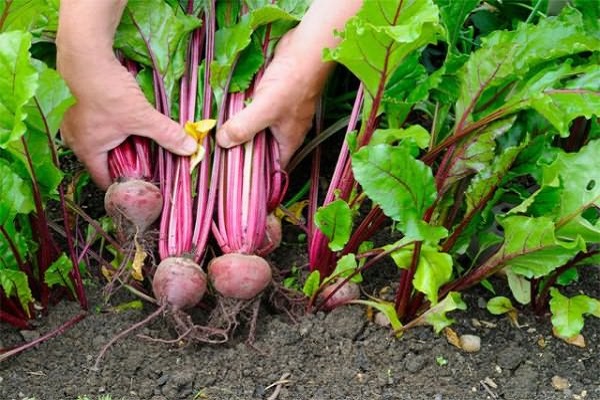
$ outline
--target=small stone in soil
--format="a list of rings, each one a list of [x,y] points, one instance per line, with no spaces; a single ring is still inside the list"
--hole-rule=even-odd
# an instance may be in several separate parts
[[[566,389],[570,386],[569,382],[566,378],[556,375],[552,377],[551,383],[553,388],[557,390],[562,391]]]
[[[39,331],[35,330],[22,330],[19,332],[23,338],[26,342],[30,342],[39,338],[41,336],[40,335]]]
[[[460,346],[464,351],[469,352],[478,352],[481,347],[481,339],[479,336],[466,334],[459,337]]]

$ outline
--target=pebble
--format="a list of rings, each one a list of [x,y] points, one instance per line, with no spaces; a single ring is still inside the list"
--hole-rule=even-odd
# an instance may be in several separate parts
[[[383,327],[388,327],[392,324],[391,323],[389,319],[385,314],[381,312],[377,312],[374,317],[374,323]]]
[[[23,338],[26,342],[30,342],[40,337],[40,335],[39,331],[35,330],[21,330],[19,333]]]
[[[566,389],[570,386],[569,382],[566,378],[556,375],[552,377],[551,382],[553,388],[557,390],[562,391]]]
[[[460,336],[459,339],[460,346],[464,351],[469,352],[476,352],[480,351],[481,345],[481,338],[476,335],[472,335],[466,334]]]

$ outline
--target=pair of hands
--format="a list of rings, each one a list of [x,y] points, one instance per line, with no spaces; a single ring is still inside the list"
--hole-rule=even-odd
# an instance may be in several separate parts
[[[111,183],[107,165],[108,153],[132,134],[150,138],[165,148],[179,155],[190,155],[195,152],[197,143],[185,134],[180,125],[155,110],[146,100],[133,76],[117,61],[112,49],[112,40],[128,0],[61,0],[57,41],[57,66],[77,100],[77,104],[67,111],[61,129],[61,134],[66,145],[70,147],[87,168],[95,182],[105,190]],[[355,14],[362,4],[362,0],[314,0],[297,27],[289,32],[280,40],[272,60],[255,90],[252,103],[221,126],[217,133],[217,143],[225,148],[239,145],[253,138],[257,132],[269,128],[279,144],[282,166],[286,165],[310,128],[318,99],[333,64],[321,61],[322,48],[335,47],[340,40],[332,33],[342,28],[348,18]]]
[[[163,147],[179,155],[189,155],[196,151],[197,142],[185,133],[179,124],[154,109],[144,96],[134,78],[113,55],[95,58],[88,63],[81,54],[70,54],[66,51],[58,54],[58,67],[77,99],[77,104],[67,111],[61,129],[61,135],[66,145],[71,148],[90,173],[93,179],[104,190],[112,183],[108,171],[107,157],[109,151],[116,147],[131,134],[148,137]],[[307,82],[302,76],[310,76],[310,72],[297,69],[298,63],[290,46],[293,31],[280,42],[272,61],[255,91],[252,103],[225,123],[217,132],[217,144],[228,148],[251,140],[256,133],[269,127],[280,146],[282,165],[286,165],[295,151],[301,144],[310,126],[320,92],[321,82]]]

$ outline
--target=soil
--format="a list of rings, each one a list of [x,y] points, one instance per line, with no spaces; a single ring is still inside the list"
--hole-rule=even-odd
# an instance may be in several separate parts
[[[450,344],[444,335],[436,335],[430,327],[416,327],[397,339],[390,334],[390,330],[370,322],[363,306],[345,306],[331,312],[306,315],[293,322],[284,314],[263,305],[259,317],[254,345],[246,345],[247,330],[239,330],[235,338],[226,345],[168,344],[148,340],[132,334],[117,342],[103,358],[97,371],[92,368],[101,348],[120,331],[141,320],[156,308],[148,304],[141,310],[111,311],[101,300],[99,283],[87,287],[92,307],[84,319],[66,332],[0,364],[0,399],[76,399],[82,395],[94,400],[108,394],[113,399],[149,399],[154,400],[191,399],[414,399],[445,400],[490,399],[524,400],[535,399],[600,399],[600,319],[587,317],[583,331],[586,348],[574,347],[553,336],[548,318],[536,318],[525,308],[518,313],[518,327],[506,316],[493,316],[484,309],[485,301],[493,295],[478,287],[463,294],[470,309],[451,314],[456,321],[452,328],[457,334],[472,334],[481,337],[481,350],[474,353],[467,353]],[[34,335],[47,332],[81,312],[76,303],[63,301],[52,308],[49,315],[36,321],[34,332],[18,332],[6,325],[0,325],[0,347],[13,346]],[[585,281],[564,293],[574,295],[580,288],[590,295],[600,298],[600,268],[589,267]],[[136,332],[158,338],[174,338],[174,333],[166,319],[160,318]],[[299,248],[289,245],[274,258],[274,264],[301,260]],[[133,296],[125,293],[113,297],[111,303],[115,305],[132,300]]]

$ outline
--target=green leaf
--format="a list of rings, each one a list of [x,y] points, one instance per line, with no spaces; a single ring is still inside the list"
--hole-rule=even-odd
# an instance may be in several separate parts
[[[38,85],[34,99],[30,100],[27,106],[27,117],[26,124],[30,127],[34,128],[41,132],[45,132],[47,128],[51,137],[56,134],[62,121],[64,114],[71,106],[75,104],[75,100],[66,84],[59,74],[53,69],[49,68],[44,64],[40,62],[34,62],[33,64],[39,74]]]
[[[440,252],[436,248],[429,246],[422,246],[419,260],[413,281],[413,286],[419,291],[425,294],[433,306],[438,302],[438,292],[442,285],[448,282],[452,276],[453,266],[452,258],[449,254]]]
[[[224,26],[217,30],[215,37],[215,46],[218,50],[211,65],[211,84],[215,93],[217,104],[221,104],[221,97],[235,65],[235,71],[232,76],[232,89],[238,92],[246,87],[249,80],[262,64],[263,60],[262,50],[258,46],[245,52],[251,42],[251,36],[258,27],[277,21],[288,21],[293,22],[297,21],[298,17],[280,7],[271,4],[259,5],[255,2],[253,5],[259,8],[251,8],[250,12],[246,14],[235,25]],[[288,2],[287,6],[293,9],[299,5]],[[240,71],[238,71],[237,61],[240,60]],[[250,60],[244,59],[250,55]]]
[[[324,53],[325,60],[336,61],[344,65],[358,77],[364,83],[366,92],[374,97],[380,87],[380,82],[385,86],[392,73],[410,53],[418,49],[436,41],[438,35],[442,30],[439,24],[438,10],[431,0],[406,1],[400,2],[381,0],[364,0],[362,9],[355,16],[349,19],[342,34],[342,40],[336,49],[326,49]]]
[[[553,221],[546,217],[533,218],[524,216],[510,216],[499,220],[505,232],[505,241],[500,249],[488,262],[499,265],[503,264],[510,267],[514,273],[522,275],[528,278],[537,278],[542,277],[564,264],[580,251],[585,251],[585,243],[580,239],[573,241],[565,241],[559,240],[555,237]]]
[[[550,186],[562,186],[559,211],[552,218],[559,224],[557,233],[558,237],[574,240],[579,236],[583,237],[587,242],[600,242],[600,228],[581,216],[585,210],[593,207],[600,208],[600,178],[598,174],[600,170],[600,140],[595,140],[590,142],[577,153],[570,153],[560,152],[554,162],[543,169],[543,184]]]
[[[50,287],[57,285],[61,286],[66,287],[74,294],[74,289],[73,284],[69,275],[73,268],[73,264],[68,256],[64,253],[62,253],[59,258],[52,263],[46,271],[44,275],[44,282]]]
[[[448,186],[469,175],[481,172],[485,170],[489,170],[496,158],[496,138],[504,134],[511,128],[515,121],[515,117],[510,117],[495,122],[487,126],[479,133],[468,138],[464,145],[458,148],[453,157],[456,161],[451,167],[447,178],[444,183],[444,193]]]
[[[353,300],[349,303],[356,304],[361,304],[366,306],[371,307],[379,311],[387,317],[390,322],[392,329],[396,332],[398,336],[400,335],[403,327],[398,317],[393,303],[386,302],[382,301],[362,300]]]
[[[354,273],[358,267],[357,265],[356,256],[351,253],[343,256],[337,261],[335,269],[330,276],[325,279],[323,283],[329,282],[334,279],[341,278],[345,279]],[[350,281],[356,283],[361,283],[363,279],[362,280],[362,276],[359,272],[351,278]]]
[[[162,0],[129,0],[114,39],[114,46],[123,51],[127,57],[148,66],[154,66],[148,49],[148,45],[156,61],[158,72],[164,76],[172,63],[174,55],[178,49],[181,41],[185,39],[190,32],[201,25],[201,21],[194,17],[175,10]]]
[[[352,226],[352,212],[348,204],[343,199],[338,199],[318,209],[314,216],[314,220],[317,227],[329,240],[328,246],[333,251],[339,251],[343,249],[350,237]]]
[[[473,9],[480,3],[480,0],[462,0],[458,1],[454,0],[436,0],[435,3],[439,6],[442,22],[446,28],[446,38],[449,48],[454,49],[458,40],[463,25]]]
[[[383,144],[393,144],[404,141],[410,141],[416,144],[420,149],[424,149],[429,146],[430,136],[428,131],[420,125],[412,125],[404,129],[376,129],[369,143],[372,145]]]
[[[316,293],[319,288],[320,284],[320,274],[318,270],[313,270],[308,276],[302,289],[302,291],[306,296],[310,298]]]
[[[27,314],[29,317],[29,305],[34,299],[28,283],[28,277],[24,272],[17,270],[0,267],[0,286],[8,297],[16,296],[21,304],[22,308]]]
[[[422,219],[425,212],[433,203],[437,195],[431,169],[421,161],[415,159],[407,148],[403,146],[392,146],[384,144],[364,146],[352,155],[352,167],[356,179],[361,185],[368,196],[381,207],[384,213],[398,223],[398,228],[407,236],[416,240],[425,240],[436,242],[447,234],[444,228],[429,225]]]
[[[31,34],[24,32],[15,31],[0,34],[0,80],[0,148],[4,148],[11,142],[21,137],[25,131],[24,120],[27,116],[24,108],[36,91],[37,87],[38,74],[32,66],[29,51],[31,44]]]
[[[246,90],[250,85],[254,76],[263,64],[264,60],[263,51],[261,45],[256,41],[252,41],[250,45],[240,53],[239,60],[236,64],[235,69],[230,84],[230,92],[240,92]]]
[[[4,7],[0,6],[0,14],[5,11],[6,15],[1,31],[7,32],[12,31],[30,32],[36,38],[40,38],[44,35],[50,37],[54,37],[58,23],[58,18],[59,0],[14,0],[5,3]],[[10,8],[7,11],[3,8],[7,6]]]
[[[144,65],[153,66],[155,60],[157,72],[163,77],[168,96],[172,98],[176,88],[175,82],[183,75],[185,67],[185,59],[189,34],[201,25],[201,21],[195,17],[183,13],[180,7],[171,8],[164,0],[129,0],[114,39],[114,47],[120,49],[127,57]]]
[[[552,314],[551,321],[556,330],[561,337],[568,338],[572,337],[580,333],[583,328],[585,315],[592,315],[600,319],[600,301],[585,295],[579,295],[569,298],[563,295],[556,288],[551,288],[550,291],[551,298],[550,302],[550,310]]]
[[[579,279],[579,274],[578,269],[574,267],[575,268],[570,268],[565,271],[559,275],[556,281],[556,285],[566,286],[573,283],[578,281]]]
[[[514,273],[512,269],[506,269],[506,271],[509,287],[514,298],[521,304],[529,304],[531,301],[531,282],[526,278],[520,275]]]
[[[15,172],[9,163],[5,159],[0,159],[0,226],[4,226],[7,222],[12,220],[18,213],[27,214],[34,210],[35,207],[33,199],[33,195],[30,183],[24,180],[18,175]]]
[[[466,310],[467,306],[462,299],[460,293],[454,292],[450,292],[444,299],[428,310],[419,317],[418,321],[427,323],[433,327],[435,332],[437,333],[441,332],[444,328],[451,325],[455,321],[446,315],[449,312],[456,310]]]
[[[597,51],[600,47],[600,40],[588,34],[583,27],[581,13],[568,8],[561,16],[543,19],[538,25],[534,25],[522,23],[513,31],[497,31],[482,39],[482,45],[480,49],[473,53],[459,74],[461,85],[459,99],[456,105],[456,115],[461,116],[469,111],[471,103],[476,100],[483,89],[493,90],[511,80],[521,80],[534,68],[539,65],[558,58],[587,51]]]
[[[488,311],[492,314],[497,315],[501,315],[509,312],[515,309],[514,308],[509,298],[502,296],[496,296],[488,301],[486,307]]]

